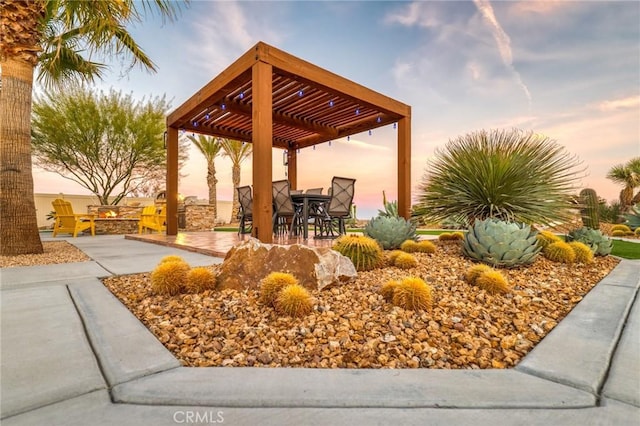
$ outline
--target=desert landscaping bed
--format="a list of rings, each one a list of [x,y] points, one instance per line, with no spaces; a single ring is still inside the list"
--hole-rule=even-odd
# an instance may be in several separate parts
[[[405,271],[391,266],[359,273],[356,281],[311,293],[315,299],[313,313],[300,318],[282,317],[271,308],[260,304],[257,290],[226,290],[168,296],[155,295],[151,290],[149,273],[106,278],[104,283],[186,367],[235,366],[334,368],[427,368],[450,369],[509,368],[515,365],[583,298],[586,293],[616,266],[618,259],[610,256],[597,258],[590,265],[553,263],[541,256],[530,266],[501,270],[513,287],[510,293],[494,295],[464,282],[463,275],[472,262],[462,256],[458,243],[437,242],[438,250],[433,254],[416,254],[419,266]],[[433,307],[425,312],[407,310],[388,304],[378,292],[382,284],[391,279],[400,279],[409,276],[420,277],[433,287]]]
[[[51,242],[43,242],[44,253],[40,254],[33,254],[13,256],[0,256],[0,268],[27,266],[40,265],[56,264],[76,262],[81,262],[91,260],[82,251],[65,241],[53,241]]]

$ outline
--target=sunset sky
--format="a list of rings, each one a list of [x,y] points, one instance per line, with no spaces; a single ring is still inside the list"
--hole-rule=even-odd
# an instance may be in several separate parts
[[[134,37],[160,69],[154,75],[136,68],[127,73],[127,66],[118,60],[112,61],[111,74],[95,88],[107,90],[112,87],[140,98],[166,94],[174,109],[260,40],[411,106],[412,110],[412,169],[413,193],[435,151],[456,137],[476,130],[514,127],[548,135],[581,160],[588,171],[582,183],[610,201],[617,198],[621,187],[606,179],[607,170],[640,154],[640,2],[511,1],[495,2],[482,0],[463,2],[445,1],[394,2],[368,1],[306,2],[193,1],[176,22],[163,24],[156,16],[130,28]],[[329,186],[332,175],[356,177],[356,199],[361,219],[371,218],[382,205],[382,189],[390,199],[396,199],[396,136],[392,125],[343,140],[302,150],[298,156],[299,188]],[[192,148],[178,192],[206,198],[206,165],[200,153]],[[34,170],[35,192],[88,194],[81,186],[50,173]],[[232,190],[230,162],[221,158],[216,161],[219,199],[231,199]],[[274,180],[285,177],[281,151],[274,152]],[[242,184],[251,184],[251,160],[243,163]]]

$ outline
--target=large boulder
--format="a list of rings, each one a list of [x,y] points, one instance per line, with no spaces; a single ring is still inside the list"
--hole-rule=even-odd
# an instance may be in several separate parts
[[[322,289],[329,286],[354,280],[357,273],[351,260],[337,252],[327,248],[314,248],[298,244],[290,245],[281,245],[265,244],[254,238],[248,240],[232,248],[227,254],[222,264],[218,278],[218,286],[222,289],[259,289],[260,281],[271,272],[288,272],[295,276],[303,286],[309,289]]]

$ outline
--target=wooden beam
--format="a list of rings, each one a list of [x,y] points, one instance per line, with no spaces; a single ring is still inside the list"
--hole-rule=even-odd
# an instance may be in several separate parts
[[[287,165],[287,176],[290,183],[290,189],[294,190],[297,189],[297,151],[295,148],[287,149],[288,164]]]
[[[166,235],[177,235],[178,231],[178,215],[177,217],[178,194],[178,128],[167,127],[167,163],[166,186]]]
[[[336,92],[343,96],[351,98],[359,102],[368,103],[372,108],[380,109],[403,116],[410,116],[410,107],[396,100],[381,94],[338,75],[264,43],[260,42],[255,47],[260,60],[270,63],[273,67],[316,87],[320,86],[331,92]]]
[[[411,213],[411,117],[408,116],[398,121],[397,138],[397,166],[398,204],[398,214],[408,220]]]
[[[264,243],[271,243],[273,238],[272,215],[272,135],[273,131],[272,110],[272,68],[269,64],[258,61],[252,66],[252,86],[253,100],[252,104],[253,152],[253,236],[257,238]]]

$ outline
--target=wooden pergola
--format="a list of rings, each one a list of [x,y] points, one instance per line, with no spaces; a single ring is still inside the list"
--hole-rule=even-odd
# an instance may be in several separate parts
[[[266,243],[272,242],[272,147],[286,149],[288,160],[288,177],[293,190],[297,185],[297,150],[387,125],[397,122],[397,163],[398,207],[400,215],[409,219],[411,202],[411,107],[321,68],[262,42],[259,42],[180,106],[167,116],[167,235],[176,235],[178,230],[177,206],[178,202],[178,132],[183,129],[190,132],[239,140],[253,143],[253,236]]]

